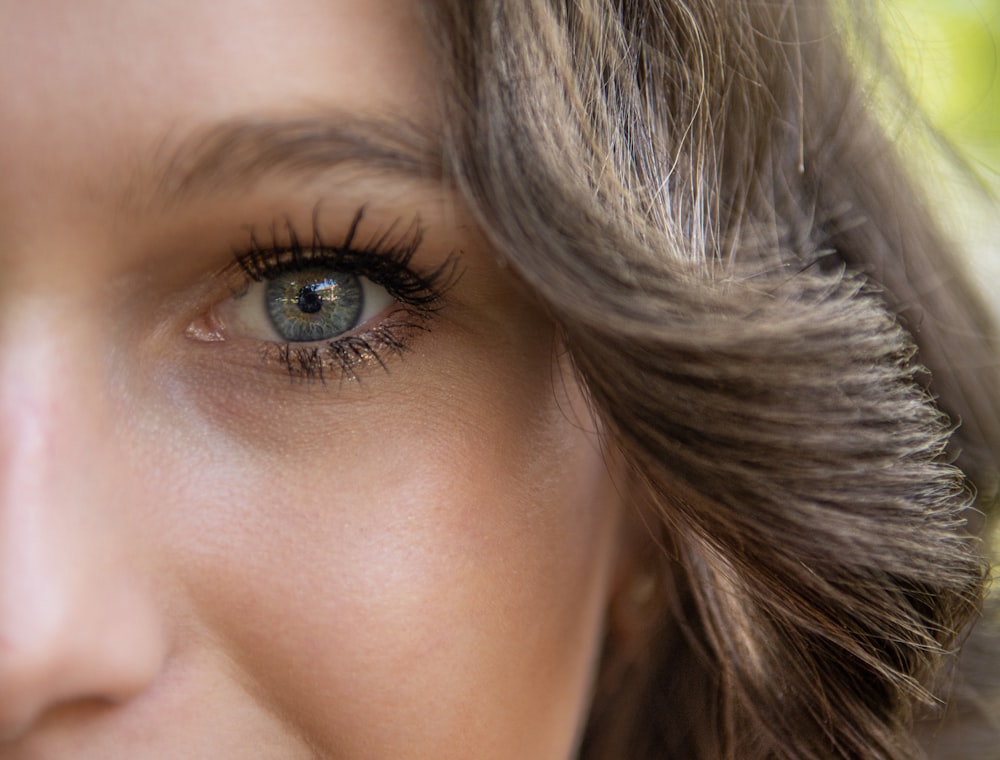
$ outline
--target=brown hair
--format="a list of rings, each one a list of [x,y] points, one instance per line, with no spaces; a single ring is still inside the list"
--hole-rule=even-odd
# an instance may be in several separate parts
[[[444,69],[445,167],[496,249],[509,260],[558,325],[580,377],[631,473],[629,493],[651,534],[637,561],[657,587],[639,622],[611,623],[581,754],[582,758],[900,758],[920,756],[912,727],[931,697],[935,675],[981,604],[986,573],[979,546],[969,533],[976,483],[982,510],[996,490],[1000,410],[992,328],[880,128],[844,49],[844,21],[820,1],[763,3],[746,0],[442,0],[433,7],[435,41]]]

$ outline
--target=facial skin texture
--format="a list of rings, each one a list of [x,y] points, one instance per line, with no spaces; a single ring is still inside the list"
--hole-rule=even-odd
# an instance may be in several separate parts
[[[553,330],[516,287],[441,181],[362,162],[309,171],[203,172],[184,193],[170,192],[163,164],[183,175],[192,164],[190,149],[213,125],[234,120],[407,120],[435,132],[433,73],[410,1],[0,0],[0,600],[0,760],[115,758],[510,758],[546,760],[569,757],[584,713],[619,553],[621,505],[580,393],[560,360]],[[287,221],[309,241],[314,222],[323,239],[340,242],[362,206],[359,239],[417,220],[426,232],[411,267],[429,272],[454,254],[458,276],[422,329],[407,330],[408,350],[357,366],[354,379],[327,368],[325,383],[293,374],[258,337],[220,328],[233,308],[247,308],[232,257],[253,239],[288,241]]]

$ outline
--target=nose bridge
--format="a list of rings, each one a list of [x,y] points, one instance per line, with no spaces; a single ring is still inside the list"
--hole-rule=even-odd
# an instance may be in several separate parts
[[[154,673],[157,643],[153,622],[130,579],[121,525],[115,519],[113,453],[109,446],[108,409],[99,361],[84,328],[66,323],[62,330],[50,322],[43,330],[11,329],[10,321],[0,333],[0,739],[23,731],[51,708],[78,700],[118,701],[141,688]]]
[[[55,402],[52,385],[41,370],[45,360],[39,351],[28,349],[28,355],[19,357],[18,353],[24,349],[19,346],[7,347],[0,345],[0,486],[5,504],[28,491],[33,490],[43,485],[44,474],[43,469],[54,462],[55,440],[58,412],[53,406]]]
[[[50,320],[40,326],[26,319],[22,325],[11,319],[0,332],[0,522],[5,513],[18,510],[27,505],[58,501],[60,492],[90,490],[97,484],[90,478],[81,477],[100,453],[93,445],[100,437],[101,418],[99,380],[92,362],[82,355],[88,345],[80,330],[71,330],[64,320]],[[22,309],[27,313],[37,310],[45,314],[41,303],[30,303]]]

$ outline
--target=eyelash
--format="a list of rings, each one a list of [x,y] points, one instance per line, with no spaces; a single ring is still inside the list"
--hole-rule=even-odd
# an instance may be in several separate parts
[[[268,238],[262,239],[252,231],[247,249],[235,253],[235,266],[245,279],[244,290],[253,282],[263,282],[285,274],[317,267],[365,278],[384,289],[398,303],[391,313],[380,322],[358,334],[349,333],[317,344],[284,342],[260,344],[262,360],[283,366],[292,378],[325,383],[330,370],[339,371],[340,379],[359,380],[358,371],[375,364],[388,372],[387,357],[406,353],[416,333],[429,331],[431,318],[441,308],[445,295],[458,279],[457,257],[452,253],[437,267],[421,273],[411,264],[423,241],[423,231],[417,219],[402,230],[398,220],[375,234],[365,243],[359,243],[357,234],[366,209],[362,207],[356,213],[342,242],[331,245],[322,238],[314,211],[311,239],[305,244],[290,219],[284,222],[284,241],[279,243],[278,226],[273,224]]]

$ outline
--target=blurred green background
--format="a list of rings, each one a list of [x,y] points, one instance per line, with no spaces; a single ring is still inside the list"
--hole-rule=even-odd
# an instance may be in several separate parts
[[[899,62],[909,86],[932,127],[952,145],[981,184],[977,186],[964,171],[955,171],[955,165],[946,161],[934,162],[932,157],[941,155],[934,145],[920,140],[918,128],[916,141],[907,140],[907,115],[889,116],[889,124],[899,128],[903,144],[916,168],[925,173],[937,216],[961,246],[975,281],[1000,320],[1000,135],[1000,0],[879,0],[879,20],[884,36]],[[988,195],[981,192],[984,185],[989,189]]]
[[[887,0],[884,5],[886,36],[896,52],[910,85],[934,127],[955,143],[964,154],[995,182],[1000,174],[1000,0]]]

